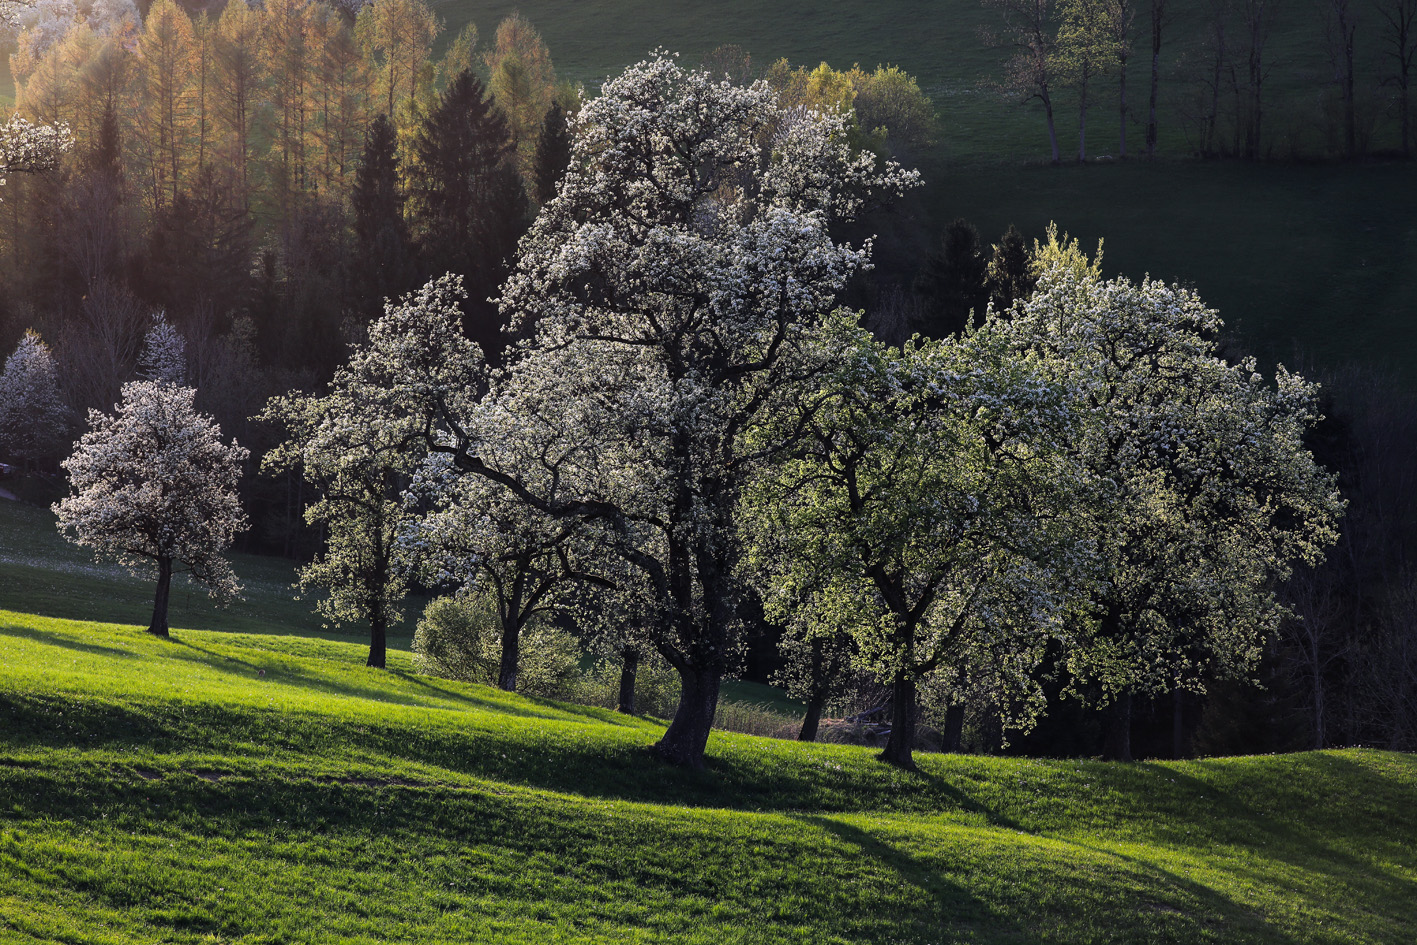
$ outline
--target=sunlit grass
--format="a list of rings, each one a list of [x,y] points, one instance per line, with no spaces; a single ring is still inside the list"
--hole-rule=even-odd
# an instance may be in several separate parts
[[[665,768],[647,755],[659,724],[412,675],[406,651],[392,650],[390,671],[367,670],[359,644],[294,636],[178,630],[165,642],[132,627],[2,613],[0,628],[0,935],[76,941],[304,941],[1401,942],[1417,916],[1413,757],[1362,751],[1140,765],[923,755],[918,776],[882,767],[867,750],[713,734],[705,771]]]

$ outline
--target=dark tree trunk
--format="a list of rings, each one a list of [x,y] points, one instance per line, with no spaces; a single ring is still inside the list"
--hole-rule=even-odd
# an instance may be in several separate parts
[[[965,709],[963,705],[953,704],[946,709],[945,723],[942,741],[942,751],[949,753],[960,753],[962,746],[962,735],[965,716]]]
[[[514,618],[504,621],[501,645],[501,654],[498,677],[498,687],[505,691],[512,692],[516,691],[519,660],[519,622]]]
[[[1051,164],[1060,164],[1060,150],[1051,100],[1045,92],[1040,98],[1044,106],[1051,151]]]
[[[617,700],[617,712],[629,715],[634,715],[636,711],[635,696],[635,689],[639,657],[638,652],[632,648],[625,648],[622,653],[622,667],[620,675]]]
[[[1107,709],[1106,714],[1103,756],[1106,760],[1123,761],[1129,762],[1133,760],[1130,740],[1132,716],[1132,694],[1124,692],[1118,696],[1115,702]]]
[[[152,619],[148,632],[164,638],[169,636],[169,627],[168,616],[171,580],[173,573],[173,561],[170,557],[158,558],[159,572]]]
[[[654,745],[652,750],[659,757],[669,763],[694,768],[702,768],[705,749],[716,711],[721,681],[721,670],[715,667],[702,669],[694,668],[680,669],[681,697],[674,718],[661,740]]]
[[[824,694],[812,697],[808,702],[802,726],[797,737],[797,741],[808,742],[815,742],[826,698]]]
[[[366,666],[381,669],[386,668],[387,618],[383,608],[379,607],[370,620],[370,646]]]
[[[1154,157],[1158,135],[1157,106],[1159,83],[1159,60],[1162,43],[1163,20],[1164,12],[1157,0],[1153,0],[1151,24],[1152,31],[1151,79],[1150,83],[1148,117],[1145,137],[1147,157]]]
[[[1184,721],[1184,690],[1177,688],[1172,692],[1172,757],[1179,760],[1189,756],[1189,740],[1186,736],[1186,729]]]
[[[892,687],[892,727],[885,747],[878,757],[882,761],[907,770],[914,770],[913,752],[916,722],[916,683],[914,678],[901,675],[896,678]]]
[[[1127,57],[1123,56],[1120,61],[1119,74],[1119,149],[1118,158],[1126,158],[1126,128],[1129,108],[1126,93]]]

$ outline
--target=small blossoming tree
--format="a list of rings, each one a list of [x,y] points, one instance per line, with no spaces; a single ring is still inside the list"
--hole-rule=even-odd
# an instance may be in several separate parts
[[[171,577],[183,568],[192,580],[206,586],[214,598],[228,598],[239,593],[238,581],[222,553],[247,523],[236,490],[241,465],[248,457],[248,451],[234,443],[222,444],[219,427],[211,418],[194,411],[194,389],[155,381],[142,380],[125,383],[115,415],[89,411],[90,431],[82,436],[63,465],[69,474],[71,494],[54,506],[60,528],[73,542],[93,549],[97,558],[114,558],[137,574],[156,569],[157,585],[150,632],[163,637],[169,636],[168,611]]]

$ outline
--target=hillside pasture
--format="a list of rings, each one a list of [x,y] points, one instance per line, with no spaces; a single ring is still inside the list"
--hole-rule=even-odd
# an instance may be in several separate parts
[[[366,670],[360,645],[308,637],[181,630],[162,642],[131,626],[63,620],[0,612],[0,939],[98,942],[534,941],[1400,943],[1417,920],[1413,758],[1371,751],[1131,765],[923,755],[919,775],[881,766],[868,750],[714,734],[703,772],[654,764],[646,749],[662,730],[658,723],[413,676],[406,651],[392,651],[389,671]]]

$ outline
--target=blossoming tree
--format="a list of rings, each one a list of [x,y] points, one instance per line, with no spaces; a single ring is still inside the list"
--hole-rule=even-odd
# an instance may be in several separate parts
[[[1096,545],[1101,577],[1074,623],[1067,664],[1075,679],[1094,685],[1114,708],[1105,751],[1110,757],[1128,759],[1131,695],[1202,688],[1209,677],[1242,675],[1257,662],[1263,642],[1286,616],[1273,591],[1297,562],[1315,563],[1334,540],[1343,506],[1334,476],[1317,465],[1303,441],[1315,419],[1316,386],[1280,367],[1272,385],[1259,374],[1252,358],[1230,365],[1216,351],[1221,320],[1190,291],[1155,281],[1103,280],[1099,264],[1054,231],[1036,253],[1040,282],[1029,300],[1017,304],[1003,327],[1016,353],[1075,394],[1075,409],[1085,420],[1066,441],[1066,448],[1106,490],[1090,506],[1085,526]]]
[[[476,411],[459,404],[456,393],[435,394],[426,436],[431,449],[448,453],[457,472],[495,483],[526,508],[552,519],[593,523],[606,547],[640,573],[666,607],[652,644],[681,675],[681,703],[656,752],[673,763],[701,765],[723,675],[733,665],[740,640],[736,603],[742,593],[736,520],[741,489],[749,474],[784,444],[747,445],[746,435],[776,396],[823,370],[823,350],[810,341],[850,275],[868,264],[869,247],[838,244],[829,233],[832,223],[853,217],[873,194],[902,191],[915,175],[852,150],[841,118],[782,107],[766,84],[737,87],[658,55],[611,80],[576,118],[571,168],[521,244],[520,257],[499,301],[521,339]],[[536,456],[504,454],[479,415],[531,435],[540,446]],[[410,357],[407,343],[392,343],[385,354],[391,364]]]
[[[235,576],[222,553],[247,523],[236,490],[241,465],[250,453],[236,444],[223,444],[215,421],[193,409],[194,389],[160,381],[142,380],[125,383],[115,415],[89,411],[90,430],[79,439],[71,456],[62,464],[69,474],[71,494],[54,506],[60,528],[74,543],[94,549],[96,557],[113,557],[136,573],[156,567],[157,586],[150,632],[163,638],[169,635],[168,612],[171,578],[176,570],[184,569],[191,579],[206,586],[214,598],[231,597],[240,590]]]
[[[1043,706],[1034,674],[1049,640],[1058,637],[1070,596],[1090,573],[1091,552],[1071,510],[1092,491],[1085,469],[1057,447],[1075,422],[1065,390],[1010,354],[997,332],[987,328],[957,340],[917,340],[892,349],[848,324],[837,329],[852,339],[812,393],[777,418],[777,423],[807,431],[794,454],[768,469],[750,491],[752,555],[769,614],[796,627],[796,636],[827,641],[845,632],[858,642],[855,660],[891,686],[891,725],[881,759],[901,767],[912,768],[918,686],[930,674],[947,673],[951,680],[986,680],[1014,721],[1025,724]]]
[[[22,337],[14,352],[7,358],[0,374],[0,454],[29,463],[40,461],[52,462],[60,456],[71,435],[71,412],[64,402],[59,385],[59,375],[53,354],[37,333],[30,329]]]

